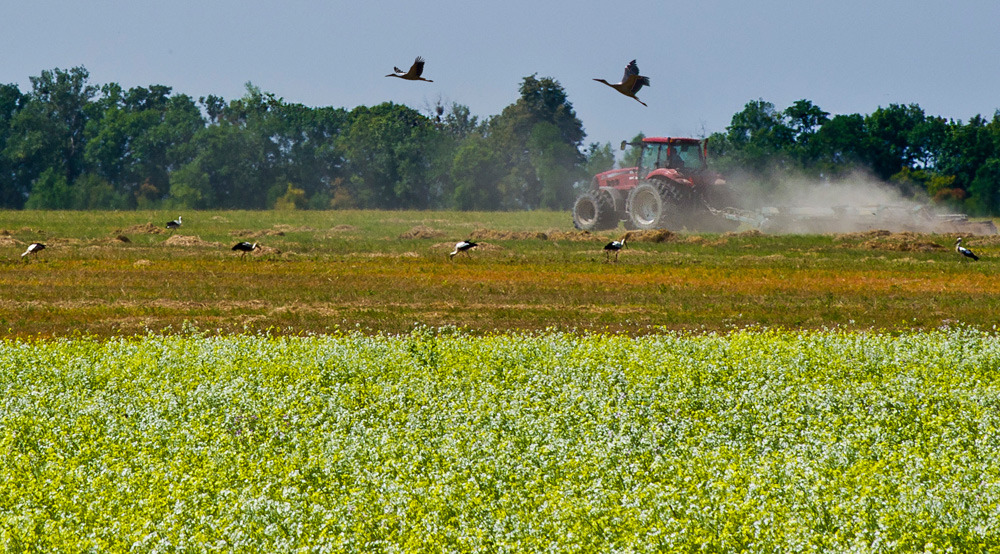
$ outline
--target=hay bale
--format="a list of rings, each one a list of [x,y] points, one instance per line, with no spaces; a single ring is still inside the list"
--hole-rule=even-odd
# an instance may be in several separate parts
[[[173,235],[166,240],[164,244],[171,246],[196,247],[221,247],[221,243],[205,241],[196,236],[178,235]]]
[[[593,234],[588,231],[572,231],[568,232],[562,231],[549,231],[547,234],[550,240],[555,241],[580,242],[607,242],[607,237]]]
[[[480,228],[471,233],[471,237],[477,240],[547,240],[550,238],[547,233],[538,231],[503,231]]]
[[[285,224],[274,224],[272,230],[274,232],[283,234],[291,232],[314,232],[317,230],[309,226],[303,226],[295,227],[291,225]]]
[[[722,235],[722,237],[742,238],[753,237],[760,237],[764,236],[764,233],[758,229],[751,229],[738,232],[727,232]]]
[[[166,230],[154,225],[150,221],[145,224],[139,224],[133,225],[124,229],[119,229],[114,231],[114,234],[118,235],[137,234],[160,234],[166,232]]]
[[[401,234],[399,238],[404,239],[423,239],[438,238],[446,236],[444,232],[422,225],[418,225]]]
[[[250,255],[257,255],[261,256],[268,255],[272,255],[276,256],[282,254],[281,250],[276,248],[258,244],[257,249]]]
[[[249,239],[257,239],[261,237],[282,236],[286,235],[284,231],[272,229],[264,230],[254,230],[244,229],[231,232],[230,235],[236,238]]]
[[[658,230],[635,231],[631,232],[630,240],[637,242],[651,242],[656,243],[669,242],[675,240],[677,236],[676,233],[666,229],[656,229]]]
[[[875,230],[863,232],[838,234],[833,239],[834,243],[838,243],[840,248],[853,248],[858,247],[873,250],[908,252],[931,252],[949,248],[928,239],[927,235],[913,232],[902,232],[894,233],[884,230]]]

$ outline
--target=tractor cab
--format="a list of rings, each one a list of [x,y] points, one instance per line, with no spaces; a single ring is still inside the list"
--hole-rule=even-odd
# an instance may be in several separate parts
[[[661,170],[673,170],[680,173],[689,173],[695,171],[701,171],[707,168],[704,143],[695,139],[667,138],[654,137],[652,138],[644,138],[640,144],[641,152],[639,167],[639,173],[647,178]]]

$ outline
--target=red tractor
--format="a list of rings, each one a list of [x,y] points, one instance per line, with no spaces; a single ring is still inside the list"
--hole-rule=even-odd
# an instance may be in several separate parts
[[[722,231],[734,229],[740,223],[714,215],[713,210],[730,206],[725,181],[717,174],[709,170],[707,164],[707,141],[689,138],[647,137],[636,143],[622,142],[622,150],[628,145],[640,148],[639,166],[612,170],[594,176],[592,189],[578,197],[573,208],[574,225],[579,229],[589,231],[613,229],[623,220],[626,228],[643,230],[652,229]]]

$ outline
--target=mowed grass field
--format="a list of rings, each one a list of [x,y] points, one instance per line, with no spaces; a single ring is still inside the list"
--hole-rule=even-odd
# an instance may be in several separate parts
[[[842,235],[770,236],[748,231],[720,235],[651,233],[635,235],[616,263],[606,263],[603,244],[624,234],[624,230],[588,234],[573,229],[569,212],[488,213],[388,211],[283,212],[0,212],[0,337],[92,335],[96,337],[176,330],[186,326],[223,333],[267,330],[279,334],[323,333],[347,330],[375,333],[402,333],[416,326],[455,326],[474,333],[510,330],[608,331],[639,335],[665,330],[724,331],[756,325],[796,329],[838,328],[868,330],[932,329],[951,322],[989,329],[998,321],[995,306],[1000,305],[1000,236],[966,237],[965,243],[983,258],[978,262],[963,261],[953,250],[955,235],[927,235],[878,231]],[[476,239],[482,246],[449,262],[448,255],[457,240]],[[243,259],[229,247],[240,241],[259,242],[263,248]],[[19,256],[33,240],[48,245],[39,255],[23,259]],[[167,232],[165,222],[184,215],[181,229]]]

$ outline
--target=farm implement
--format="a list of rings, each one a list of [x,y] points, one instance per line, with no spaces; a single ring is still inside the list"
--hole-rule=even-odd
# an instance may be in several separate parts
[[[633,143],[622,142],[622,149],[629,145],[640,149],[637,166],[606,171],[594,176],[591,188],[576,199],[573,209],[573,222],[578,229],[590,231],[613,229],[622,224],[628,229],[643,230],[658,229],[721,232],[734,230],[742,225],[768,233],[838,233],[878,229],[938,233],[996,234],[997,230],[991,221],[971,222],[965,214],[938,214],[926,205],[902,203],[863,205],[839,205],[820,202],[809,206],[772,206],[750,210],[739,206],[738,195],[719,174],[708,168],[707,141],[689,138],[648,137]]]

